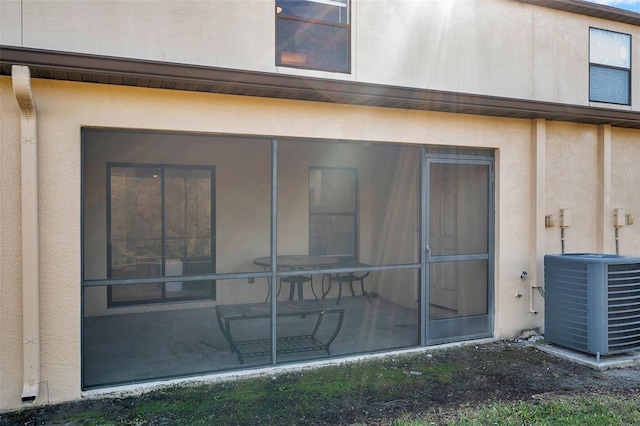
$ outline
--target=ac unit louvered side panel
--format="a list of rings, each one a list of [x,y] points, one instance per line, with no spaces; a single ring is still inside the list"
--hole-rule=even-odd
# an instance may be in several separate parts
[[[589,334],[588,325],[588,282],[587,265],[578,263],[571,263],[555,261],[550,261],[545,264],[545,282],[547,283],[545,291],[545,340],[578,350],[587,351]]]
[[[631,263],[627,264],[614,264],[608,265],[607,281],[608,287],[608,343],[609,353],[617,353],[640,349],[640,263]]]

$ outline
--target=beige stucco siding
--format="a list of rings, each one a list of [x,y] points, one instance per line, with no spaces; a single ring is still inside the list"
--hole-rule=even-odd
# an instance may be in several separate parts
[[[10,78],[0,77],[0,243],[0,322],[2,326],[0,330],[0,408],[15,406],[19,401],[22,384],[21,374],[22,368],[22,329],[21,308],[22,304],[20,240],[21,236],[20,221],[20,146],[19,142],[20,126],[20,119],[15,100],[11,99],[13,95]]]
[[[30,47],[124,57],[194,64],[222,65],[226,67],[258,70],[273,69],[274,57],[273,50],[274,36],[264,37],[267,33],[273,36],[275,29],[273,1],[181,1],[141,2],[102,0],[88,2],[80,1],[27,1],[2,0],[3,15],[6,7],[7,21],[15,23],[1,33],[3,44],[15,44]],[[21,38],[17,38],[15,26],[21,22]]]
[[[640,155],[637,131],[614,128],[612,130],[610,175],[600,177],[599,162],[599,130],[597,126],[589,126],[561,123],[549,123],[547,127],[547,139],[546,214],[553,215],[557,226],[546,229],[546,252],[561,252],[561,231],[559,226],[560,210],[566,208],[572,211],[572,224],[565,229],[565,252],[598,252],[615,253],[615,244],[613,228],[613,215],[616,208],[622,209],[636,217],[640,205],[638,187],[640,180],[638,173],[640,169]],[[620,231],[620,255],[637,256],[639,252],[638,226],[625,226]],[[610,190],[608,194],[609,204],[604,206],[597,190],[602,178],[609,180]],[[604,215],[604,226],[609,228],[609,232],[604,234],[607,238],[601,251],[598,242],[598,219],[600,214]]]
[[[81,127],[86,126],[198,132],[252,134],[394,142],[456,144],[474,146],[499,146],[503,142],[495,122],[510,127],[508,120],[484,120],[479,117],[457,117],[440,114],[411,112],[405,115],[399,111],[308,103],[302,108],[294,102],[106,86],[33,80],[32,84],[39,115],[39,132],[41,236],[41,273],[42,378],[50,383],[49,398],[53,402],[79,396],[80,370],[80,289],[81,151]],[[8,348],[20,348],[20,339],[15,330],[20,328],[20,308],[3,298],[3,316],[6,311],[15,322],[15,327],[3,330],[3,357],[9,368],[3,370],[7,380],[5,405],[12,405],[20,391],[20,350],[9,353],[4,352]],[[13,117],[3,129],[3,162],[9,162],[2,170],[16,169],[19,147],[17,139],[18,112],[11,93],[9,78],[2,78],[3,108],[7,108],[7,117]],[[18,212],[19,181],[14,177],[3,181],[3,208],[12,207],[2,217]],[[10,272],[2,285],[19,296],[19,268],[8,258],[2,266]],[[13,239],[3,238],[3,247],[12,252],[19,252],[19,235],[14,231],[5,235],[14,235]],[[514,122],[527,135],[528,122]],[[19,226],[17,219],[7,225],[13,230]],[[524,189],[527,177],[521,177]]]
[[[547,214],[554,215],[556,226],[546,230],[546,252],[551,253],[561,253],[560,209],[570,209],[572,213],[572,224],[565,229],[565,252],[597,252],[597,243],[596,234],[598,214],[598,152],[597,127],[563,123],[551,123],[547,125],[546,204]]]
[[[524,330],[542,328],[543,316],[529,313],[528,284],[519,279],[520,273],[529,266],[529,242],[531,166],[531,121],[291,101],[54,81],[32,80],[32,86],[38,113],[40,206],[42,381],[48,383],[48,401],[56,402],[80,397],[81,254],[81,128],[87,127],[256,136],[263,138],[286,137],[491,148],[496,150],[496,257],[495,284],[496,338],[514,337]],[[0,355],[0,408],[16,407],[20,400],[22,359],[21,338],[20,244],[19,115],[9,77],[0,77],[0,89],[2,117],[0,155],[1,198],[0,245],[0,313],[2,321]],[[557,217],[560,207],[573,210],[573,225],[565,231],[569,251],[595,251],[598,245],[594,231],[597,227],[598,131],[597,126],[547,122],[546,212]],[[612,133],[612,204],[636,215],[636,224],[621,229],[621,245],[624,254],[640,256],[640,199],[638,193],[639,131],[614,129]],[[556,253],[561,249],[558,226],[545,231],[545,252]],[[242,179],[242,173],[220,169],[220,179]],[[371,188],[366,188],[364,203],[375,203]],[[535,305],[541,310],[543,301],[535,292]],[[266,173],[262,165],[254,164],[255,173]],[[372,217],[366,226],[376,226]],[[98,223],[96,232],[104,232]]]
[[[0,3],[0,44],[4,44],[18,46],[22,45],[22,25],[21,12],[22,2],[19,0],[2,0]]]
[[[611,209],[619,208],[624,210],[633,217],[634,221],[633,225],[621,227],[619,231],[619,250],[621,255],[628,256],[640,256],[640,136],[637,131],[631,131],[623,129],[612,129],[611,202]],[[608,212],[609,216],[608,227],[613,221],[612,212]],[[615,242],[611,242],[613,248]]]
[[[407,1],[392,2],[383,12],[376,1],[357,2],[357,20],[368,25],[357,25],[355,68],[358,80],[473,93],[491,93],[497,95],[530,98],[532,94],[532,81],[526,77],[532,67],[532,31],[522,31],[531,27],[532,20],[529,8],[514,2],[478,1],[474,2],[436,1],[427,2]],[[510,43],[504,43],[510,37],[518,38]],[[501,19],[505,15],[510,15],[510,20]]]
[[[309,247],[309,167],[353,167],[359,175],[359,260],[376,265],[420,262],[419,189],[420,146],[479,148],[495,152],[495,233],[494,329],[496,338],[513,338],[529,332],[544,332],[544,298],[533,286],[544,286],[540,253],[561,253],[560,210],[571,209],[572,222],[564,231],[565,252],[615,252],[613,209],[622,209],[636,221],[617,230],[620,255],[640,256],[640,130],[564,122],[551,122],[217,94],[37,79],[30,81],[37,111],[39,216],[41,396],[37,403],[65,401],[81,397],[81,317],[109,315],[104,285],[82,290],[82,279],[106,279],[107,225],[107,162],[175,163],[216,166],[217,273],[259,271],[251,259],[268,254],[270,239],[271,138],[279,139],[279,251],[306,252]],[[393,0],[351,0],[351,73],[343,74],[275,66],[275,0],[171,0],[145,1],[111,0],[80,1],[0,0],[0,45],[196,65],[531,100],[640,112],[640,27],[510,0]],[[0,411],[19,408],[23,381],[20,114],[9,76],[1,76],[0,91]],[[631,106],[589,104],[589,27],[632,35]],[[420,293],[415,269],[372,273],[366,285],[385,299],[415,310]],[[194,302],[190,307],[265,299],[264,278],[249,286],[246,280],[218,280],[216,301]],[[116,308],[118,313],[181,308],[178,303]],[[555,226],[542,229],[543,214],[554,216]],[[92,143],[83,144],[83,129],[93,130]],[[366,160],[360,157],[364,146],[377,148]],[[520,279],[522,271],[529,271],[529,281]]]
[[[589,26],[630,34],[635,42],[640,36],[640,27],[508,0],[467,1],[463,0],[393,1],[387,6],[372,0],[352,0],[351,5],[351,73],[344,74],[275,66],[275,16],[273,0],[211,1],[157,1],[152,3],[127,1],[30,1],[0,0],[3,24],[0,28],[0,44],[149,60],[337,79],[583,105],[589,105]],[[640,72],[632,72],[633,110],[640,111]],[[640,64],[640,51],[633,48],[632,65]]]

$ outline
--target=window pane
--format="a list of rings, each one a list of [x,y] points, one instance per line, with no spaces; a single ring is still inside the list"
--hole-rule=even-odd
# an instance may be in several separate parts
[[[212,168],[197,169],[174,167],[116,166],[110,168],[111,180],[111,224],[110,228],[111,242],[111,278],[142,278],[158,276],[179,276],[191,274],[205,274],[215,272],[215,255],[212,251],[212,223],[211,218]],[[204,280],[199,282],[174,282],[151,284],[114,285],[109,291],[109,304],[162,303],[166,298],[175,299],[211,298],[215,296],[213,280]]]
[[[355,237],[356,233],[355,224],[355,214],[346,216],[334,215],[314,215],[310,217],[310,255],[355,256],[356,252],[355,247]]]
[[[356,174],[354,169],[315,169],[311,168],[309,173],[310,205],[310,212],[315,213],[351,213],[355,212],[356,191]]]
[[[613,103],[627,105],[630,103],[629,90],[629,81],[630,75],[629,71],[609,68],[592,65],[590,68],[590,101]]]
[[[112,167],[110,187],[111,193],[111,235],[111,268],[113,277],[126,278],[137,278],[157,276],[161,276],[162,242],[161,203],[161,188],[160,169],[155,168],[127,167]]]
[[[320,1],[308,0],[277,0],[277,13],[281,16],[287,16],[311,20],[315,20],[338,24],[348,24],[349,20],[348,15],[348,7],[347,0],[324,0]]]
[[[304,22],[280,18],[277,22],[277,64],[286,65],[336,72],[349,72],[349,28]]]
[[[627,34],[592,28],[590,30],[590,62],[597,64],[623,68],[630,68],[630,58],[631,36]]]
[[[166,241],[167,245],[166,254],[167,259],[179,259],[186,263],[204,262],[210,264],[212,255],[211,242],[211,171],[202,169],[167,169],[165,175],[165,201]],[[200,273],[213,272],[201,269]],[[187,273],[186,268],[182,273]]]

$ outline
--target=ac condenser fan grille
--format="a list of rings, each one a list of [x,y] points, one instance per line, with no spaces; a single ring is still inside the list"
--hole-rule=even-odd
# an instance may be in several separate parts
[[[568,348],[596,355],[608,355],[640,350],[640,258],[634,258],[608,254],[576,253],[572,254],[545,255],[545,340]]]
[[[608,345],[611,353],[622,352],[640,348],[640,264],[610,264],[608,268]]]

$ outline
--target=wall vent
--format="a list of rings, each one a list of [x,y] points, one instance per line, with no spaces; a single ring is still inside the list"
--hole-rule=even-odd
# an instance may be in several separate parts
[[[640,258],[621,257],[616,255],[576,253],[577,254],[546,255],[544,259],[545,295],[545,340],[568,348],[596,355],[607,355],[640,350]]]

